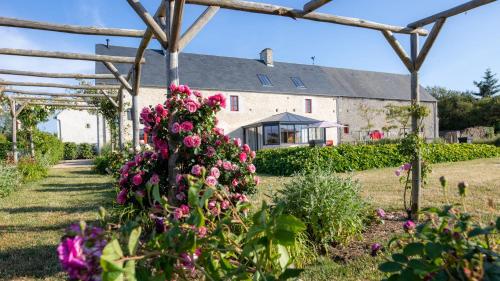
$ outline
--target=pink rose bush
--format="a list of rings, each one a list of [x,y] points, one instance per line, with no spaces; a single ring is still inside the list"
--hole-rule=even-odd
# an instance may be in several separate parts
[[[239,279],[269,280],[278,279],[281,274],[291,274],[287,268],[293,261],[293,253],[288,253],[280,259],[281,253],[294,244],[296,235],[305,229],[304,224],[292,216],[283,214],[279,208],[268,208],[266,204],[255,214],[253,220],[249,219],[250,206],[248,195],[255,191],[260,181],[253,163],[255,152],[247,145],[243,145],[240,139],[232,139],[217,127],[216,113],[227,105],[223,94],[206,97],[184,85],[178,86],[170,86],[171,96],[162,104],[143,109],[140,117],[153,143],[152,149],[140,152],[122,166],[118,182],[119,189],[116,198],[117,208],[126,215],[120,217],[120,223],[115,223],[110,229],[119,225],[123,226],[121,230],[115,229],[120,234],[107,245],[101,258],[101,263],[113,265],[103,267],[103,277],[119,272],[127,280],[125,267],[135,267],[137,272],[146,272],[150,277],[162,280]],[[74,247],[76,256],[86,261],[86,256],[79,254],[79,247]],[[256,267],[267,275],[254,276]],[[125,251],[121,249],[127,239],[129,248]],[[70,244],[78,246],[80,241]]]

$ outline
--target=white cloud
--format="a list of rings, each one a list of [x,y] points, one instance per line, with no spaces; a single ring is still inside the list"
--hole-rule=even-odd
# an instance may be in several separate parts
[[[99,9],[98,9],[100,2],[95,0],[82,0],[78,1],[78,15],[85,23],[89,23],[90,20],[91,24],[91,25],[103,27],[105,25]]]

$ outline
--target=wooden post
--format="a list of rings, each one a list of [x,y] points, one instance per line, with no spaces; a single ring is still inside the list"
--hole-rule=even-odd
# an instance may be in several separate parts
[[[96,114],[96,118],[97,138],[97,151],[98,155],[101,155],[101,149],[100,132],[100,119],[98,111]]]
[[[140,64],[136,64],[134,72],[134,89],[132,97],[132,111],[133,133],[133,146],[135,150],[138,150],[140,142],[139,143],[140,131],[139,124],[140,126],[139,117],[139,110],[138,97],[140,90],[140,79],[142,69],[142,65]]]
[[[120,151],[124,149],[124,120],[123,116],[124,108],[123,100],[124,96],[123,90],[119,92],[118,105],[118,139]]]
[[[17,122],[16,107],[16,103],[14,100],[10,100],[11,113],[12,123],[12,146],[13,160],[16,165],[18,163],[18,159],[17,140]]]
[[[33,159],[35,156],[35,150],[33,138],[33,130],[31,127],[28,131],[29,137],[30,154],[30,155]]]
[[[411,218],[414,220],[418,220],[418,214],[420,210],[421,204],[421,189],[422,185],[421,180],[421,153],[420,149],[416,149],[412,161],[412,184],[411,197],[412,201],[411,208]],[[419,78],[418,69],[414,67],[411,73],[411,105],[420,105]],[[418,38],[419,40],[418,34],[411,34],[411,58],[414,65],[418,57],[419,47]],[[414,113],[411,118],[412,124],[412,133],[416,134],[419,136],[421,135],[419,125],[418,127],[419,119],[418,121],[419,116]]]

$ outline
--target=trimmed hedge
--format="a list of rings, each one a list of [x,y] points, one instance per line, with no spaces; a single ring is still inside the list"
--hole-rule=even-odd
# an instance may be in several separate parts
[[[78,154],[77,145],[76,143],[72,142],[65,142],[64,145],[64,159],[67,160],[72,160],[77,159]]]
[[[254,162],[259,172],[274,175],[291,175],[297,172],[304,171],[311,171],[318,168],[332,172],[341,172],[365,170],[374,168],[393,167],[399,166],[405,161],[405,157],[399,153],[397,144],[371,145],[354,145],[344,144],[334,147],[301,147],[269,149],[258,151],[257,156]],[[474,159],[496,157],[500,156],[500,148],[491,145],[477,144],[426,144],[423,151],[425,159],[431,163],[464,161]]]
[[[78,159],[92,159],[94,158],[96,154],[96,150],[92,144],[86,143],[81,143],[77,145],[77,149]]]

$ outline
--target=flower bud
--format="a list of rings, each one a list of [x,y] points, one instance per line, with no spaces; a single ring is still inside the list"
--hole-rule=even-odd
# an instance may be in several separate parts
[[[375,243],[371,245],[371,256],[376,256],[378,252],[379,251],[380,251],[382,247],[379,243]]]
[[[406,232],[410,232],[415,229],[416,225],[412,220],[407,220],[403,225],[403,227]]]
[[[467,196],[466,195],[466,191],[468,187],[468,183],[464,181],[459,183],[458,182],[458,187],[459,195],[463,197]]]
[[[446,188],[447,184],[447,178],[446,180],[445,176],[441,176],[439,179],[440,183],[443,188]]]

